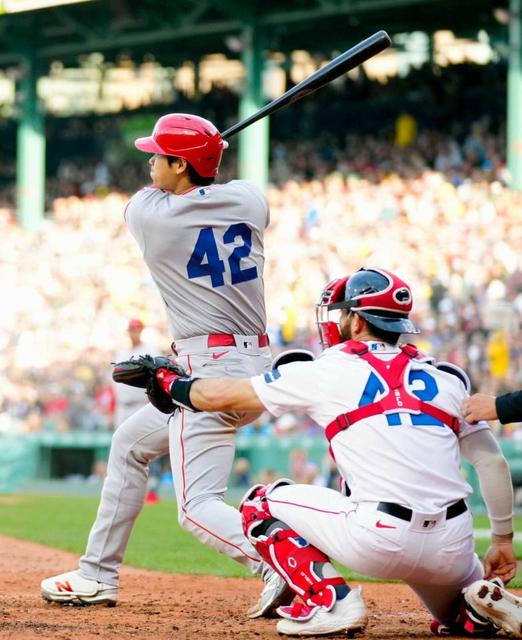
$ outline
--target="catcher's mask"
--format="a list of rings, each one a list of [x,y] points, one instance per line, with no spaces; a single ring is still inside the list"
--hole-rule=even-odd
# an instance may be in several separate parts
[[[408,317],[412,307],[412,295],[409,286],[395,275],[382,269],[372,269],[362,268],[351,276],[337,279],[329,283],[323,291],[316,307],[316,317],[319,334],[323,347],[327,348],[341,342],[339,323],[341,309],[347,309],[358,314],[374,326],[382,330],[394,333],[420,333]],[[336,316],[330,315],[335,312]]]
[[[139,150],[150,153],[183,158],[191,164],[199,175],[205,177],[216,177],[223,150],[228,147],[228,143],[222,139],[220,132],[210,121],[195,115],[182,113],[174,113],[162,116],[156,123],[151,136],[139,138],[135,141],[135,145]]]

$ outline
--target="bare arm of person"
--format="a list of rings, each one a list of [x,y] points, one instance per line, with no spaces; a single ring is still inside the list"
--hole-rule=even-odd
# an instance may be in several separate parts
[[[221,378],[215,378],[213,379],[201,379],[195,380],[190,389],[190,400],[194,407],[201,411],[220,412],[240,411],[249,412],[263,411],[265,407],[259,399],[249,379]]]

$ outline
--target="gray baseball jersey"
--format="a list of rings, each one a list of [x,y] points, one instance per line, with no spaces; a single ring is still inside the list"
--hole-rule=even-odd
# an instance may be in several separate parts
[[[266,326],[263,275],[264,260],[263,249],[263,233],[269,221],[268,205],[261,191],[250,182],[236,180],[228,183],[194,188],[179,196],[150,186],[135,194],[127,206],[125,216],[130,231],[136,239],[167,308],[167,315],[173,336],[177,339],[217,333],[255,335],[264,334]]]
[[[166,305],[168,317],[178,350],[177,360],[191,375],[210,377],[223,376],[250,377],[269,369],[271,360],[269,348],[247,339],[231,347],[208,347],[207,334],[231,334],[246,338],[263,335],[265,331],[265,311],[263,284],[263,234],[269,220],[268,207],[265,198],[255,186],[243,181],[233,181],[227,184],[195,188],[179,196],[150,186],[133,195],[126,209],[126,221],[139,246]],[[239,512],[223,500],[234,458],[236,428],[250,418],[246,415],[176,412],[172,420],[149,404],[126,419],[114,434],[98,515],[90,533],[86,551],[79,564],[82,577],[118,586],[120,567],[134,521],[141,508],[146,491],[149,461],[170,451],[180,524],[203,542],[257,572],[261,570],[261,558],[244,535]]]

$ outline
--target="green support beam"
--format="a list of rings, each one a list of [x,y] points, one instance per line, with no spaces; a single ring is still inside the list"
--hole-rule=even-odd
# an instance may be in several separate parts
[[[200,86],[201,76],[201,58],[194,59],[194,96],[197,100],[201,98],[201,90]]]
[[[522,20],[521,12],[522,6],[522,0],[510,0],[509,49],[508,92],[507,125],[507,157],[510,176],[510,187],[516,190],[522,191]]]
[[[269,118],[265,117],[242,131],[239,135],[238,164],[240,178],[252,181],[264,190],[268,181],[269,153]],[[246,86],[241,98],[239,108],[240,121],[258,110],[264,105],[262,81],[264,62],[263,53],[264,45],[262,32],[257,28],[249,27],[245,34],[245,47],[242,53],[242,60],[244,65],[246,78]]]
[[[22,76],[19,87],[20,105],[20,115],[17,134],[17,175],[16,194],[17,214],[20,224],[25,230],[32,231],[37,229],[44,215],[45,171],[45,136],[44,117],[38,102],[36,90],[38,76],[37,67],[33,56],[25,56]]]

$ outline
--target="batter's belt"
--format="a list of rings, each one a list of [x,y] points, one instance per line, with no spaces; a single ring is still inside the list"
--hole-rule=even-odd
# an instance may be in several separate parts
[[[263,348],[269,346],[269,338],[267,334],[255,335],[225,334],[208,334],[210,335],[197,336],[189,338],[176,340],[171,346],[174,354],[179,353],[182,351],[199,352],[205,351],[209,348],[224,347],[237,347],[245,349],[252,348]]]

